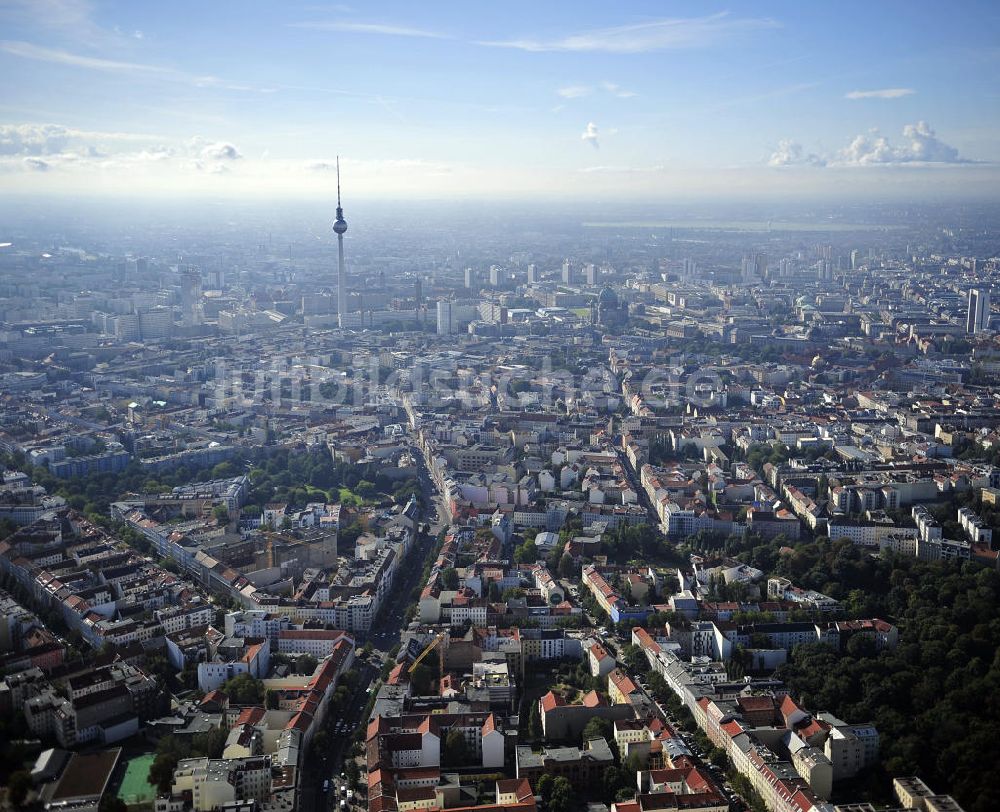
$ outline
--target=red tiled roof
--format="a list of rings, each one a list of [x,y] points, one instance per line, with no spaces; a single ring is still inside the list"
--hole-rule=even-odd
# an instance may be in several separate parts
[[[623,671],[619,668],[616,668],[609,673],[609,682],[614,684],[619,691],[627,696],[638,691],[638,687],[630,677]]]
[[[774,702],[771,697],[763,696],[745,696],[737,698],[737,703],[744,711],[754,711],[773,710],[774,706]]]
[[[540,701],[541,711],[544,712],[550,711],[559,706],[562,706],[566,704],[565,700],[563,696],[552,691],[550,691],[542,697]]]
[[[245,724],[255,725],[263,719],[265,715],[265,709],[258,707],[247,707],[242,709],[233,726],[239,726]]]

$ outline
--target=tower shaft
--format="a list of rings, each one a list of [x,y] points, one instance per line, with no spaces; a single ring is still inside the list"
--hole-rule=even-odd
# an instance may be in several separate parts
[[[338,315],[341,321],[347,311],[346,304],[346,269],[344,251],[344,238],[343,234],[338,234],[338,282],[337,286],[338,298]]]

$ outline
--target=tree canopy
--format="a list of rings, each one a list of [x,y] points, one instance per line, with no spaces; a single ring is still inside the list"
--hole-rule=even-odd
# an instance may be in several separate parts
[[[806,707],[827,709],[842,718],[854,722],[873,721],[879,731],[881,770],[888,776],[919,774],[939,793],[951,793],[969,812],[984,812],[991,807],[992,773],[982,765],[1000,763],[1000,738],[993,733],[1000,724],[1000,573],[971,564],[932,563],[904,557],[859,561],[836,542],[818,542],[814,551],[796,552],[783,567],[797,571],[805,585],[824,579],[839,586],[829,592],[845,593],[854,611],[884,617],[900,626],[901,638],[896,650],[878,652],[864,639],[852,639],[843,655],[817,643],[795,648],[791,661],[777,673]]]
[[[261,705],[264,700],[264,683],[245,673],[236,676],[227,681],[222,687],[222,691],[227,695],[232,703],[236,705]]]

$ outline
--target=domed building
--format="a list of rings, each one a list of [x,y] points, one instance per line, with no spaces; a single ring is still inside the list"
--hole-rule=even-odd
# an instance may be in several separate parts
[[[592,321],[603,326],[618,326],[627,322],[628,316],[627,304],[622,304],[613,289],[609,286],[605,286],[601,291],[596,302],[592,307]]]

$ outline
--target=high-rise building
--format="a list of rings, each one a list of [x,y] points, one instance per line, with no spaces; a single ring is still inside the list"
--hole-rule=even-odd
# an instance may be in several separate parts
[[[819,280],[832,281],[833,277],[833,262],[830,260],[818,260],[815,266],[816,272],[816,278]]]
[[[144,311],[139,314],[139,327],[141,335],[143,341],[155,340],[169,338],[172,332],[173,322],[172,309],[165,307],[157,307]]]
[[[851,269],[856,270],[860,267],[861,261],[861,251],[858,249],[852,249],[850,256]]]
[[[138,314],[132,313],[119,315],[113,319],[113,330],[109,328],[108,332],[113,332],[117,340],[122,341],[141,341],[141,336],[139,318]]]
[[[538,277],[536,266],[533,262],[527,266],[527,283],[532,284],[537,283]]]
[[[585,277],[587,285],[592,286],[597,283],[597,266],[593,263],[587,263],[584,268]]]
[[[336,219],[332,230],[337,234],[338,242],[338,276],[337,285],[338,299],[337,303],[338,317],[342,319],[347,310],[346,268],[344,254],[344,241],[343,236],[347,229],[347,224],[344,218],[341,203],[339,165],[339,155],[337,161],[337,198]]]
[[[969,335],[985,331],[989,328],[990,314],[990,294],[988,290],[975,288],[969,291],[969,302],[968,306],[966,330]]]
[[[565,259],[562,265],[562,282],[565,284],[572,284],[573,278],[573,269],[572,264],[569,259]]]
[[[438,335],[449,335],[454,332],[454,328],[452,314],[452,302],[449,300],[439,300],[437,303],[437,329],[436,331]]]
[[[766,277],[768,266],[767,253],[755,251],[743,256],[741,268],[741,280],[745,283],[751,283]]]
[[[499,287],[503,282],[503,269],[497,265],[491,265],[489,269],[489,283],[491,287]]]
[[[475,271],[471,268],[466,268],[464,271],[464,286],[468,289],[472,288],[475,280]]]
[[[187,326],[195,326],[202,324],[202,311],[201,306],[202,284],[200,272],[196,268],[188,267],[181,271],[181,297],[182,325]]]

